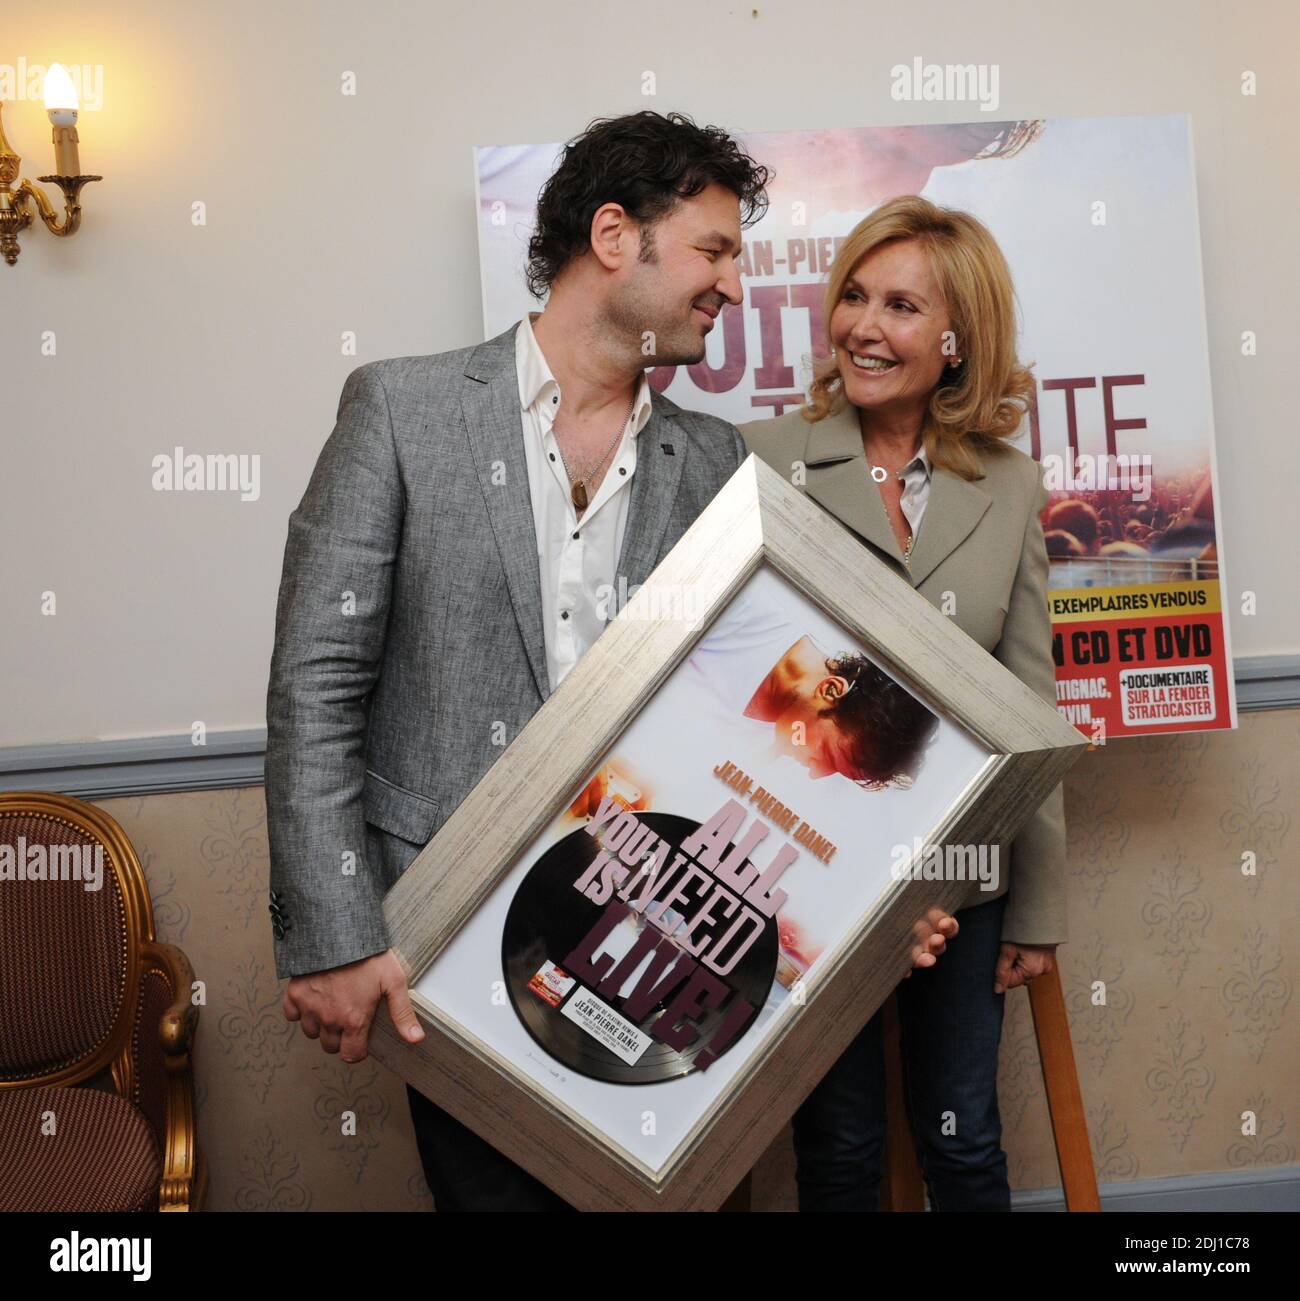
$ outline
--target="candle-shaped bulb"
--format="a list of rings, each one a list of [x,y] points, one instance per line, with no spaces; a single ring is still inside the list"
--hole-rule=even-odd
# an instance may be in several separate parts
[[[53,126],[53,141],[55,149],[55,175],[74,176],[80,173],[76,124],[78,116],[78,97],[76,89],[66,70],[61,64],[53,63],[47,70],[44,83],[44,96],[47,113]]]
[[[47,111],[66,110],[76,113],[79,107],[79,100],[75,85],[65,68],[60,63],[53,63],[47,70],[44,81],[44,100]]]

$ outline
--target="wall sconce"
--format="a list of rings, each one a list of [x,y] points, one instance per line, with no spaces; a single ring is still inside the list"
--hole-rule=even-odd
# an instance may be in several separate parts
[[[77,122],[78,96],[70,77],[61,64],[50,65],[44,80],[45,107],[53,127],[56,173],[39,177],[40,182],[57,184],[64,193],[64,220],[60,223],[54,207],[43,191],[29,180],[22,180],[14,190],[11,184],[19,178],[21,159],[12,149],[5,138],[0,104],[0,253],[8,265],[16,264],[19,252],[18,233],[34,222],[28,199],[33,199],[47,228],[56,236],[71,236],[79,228],[81,218],[80,191],[86,183],[101,180],[103,176],[79,174]]]

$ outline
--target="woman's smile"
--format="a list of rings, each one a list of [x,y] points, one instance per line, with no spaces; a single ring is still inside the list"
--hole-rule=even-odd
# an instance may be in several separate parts
[[[855,368],[868,375],[882,375],[893,371],[900,363],[896,360],[874,357],[866,354],[850,353],[851,360]]]

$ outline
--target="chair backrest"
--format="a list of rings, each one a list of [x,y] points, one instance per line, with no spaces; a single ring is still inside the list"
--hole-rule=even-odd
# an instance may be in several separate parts
[[[154,939],[152,910],[142,866],[123,830],[111,816],[95,806],[70,797],[42,792],[0,793],[0,1088],[73,1083],[89,1078],[111,1065],[120,1088],[129,1072],[132,1017],[138,994],[141,944]]]

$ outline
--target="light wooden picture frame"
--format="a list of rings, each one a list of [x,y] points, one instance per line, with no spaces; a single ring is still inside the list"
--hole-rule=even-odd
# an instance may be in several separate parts
[[[370,1048],[399,1075],[580,1209],[716,1209],[728,1197],[826,1071],[906,973],[926,915],[977,902],[971,882],[894,869],[881,876],[880,826],[915,819],[916,846],[1007,848],[1020,827],[1087,747],[1073,727],[823,511],[751,454],[425,847],[385,898],[385,916],[427,1037],[415,1046],[399,1039],[386,1016],[376,1017]],[[786,591],[820,630],[833,626],[939,719],[936,776],[914,812],[900,804],[890,818],[858,817],[864,845],[836,844],[860,903],[838,907],[840,929],[808,968],[796,973],[708,1071],[693,1071],[668,1085],[592,1081],[570,1061],[551,1061],[504,993],[500,924],[519,882],[573,822],[572,809],[625,737],[659,735],[670,723],[654,711],[684,699],[675,686],[700,657],[692,655],[761,585],[764,592]],[[860,794],[837,773],[802,786],[830,809]]]

